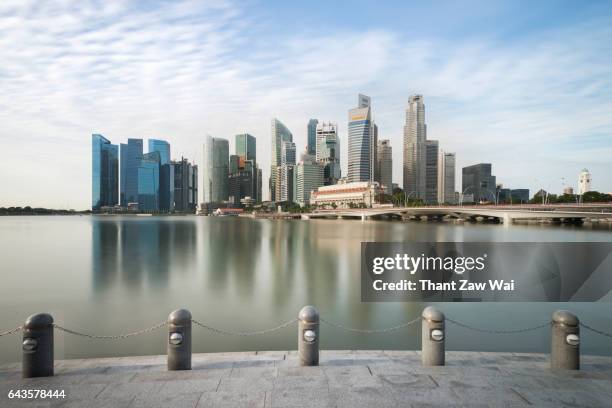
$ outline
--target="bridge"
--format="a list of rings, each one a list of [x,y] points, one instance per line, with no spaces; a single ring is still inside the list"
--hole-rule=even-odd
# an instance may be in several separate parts
[[[318,210],[312,213],[302,215],[303,219],[388,219],[398,218],[403,220],[414,219],[440,220],[446,218],[474,221],[485,221],[510,224],[516,220],[532,220],[547,221],[559,223],[581,223],[586,220],[597,221],[612,221],[612,215],[609,204],[604,206],[589,206],[585,207],[567,206],[489,206],[485,205],[475,206],[434,206],[412,207],[386,207],[355,209]]]

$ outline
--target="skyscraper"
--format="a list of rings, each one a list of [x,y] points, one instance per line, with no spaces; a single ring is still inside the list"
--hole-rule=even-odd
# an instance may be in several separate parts
[[[137,168],[138,201],[138,210],[151,212],[159,210],[160,184],[160,164],[161,158],[159,152],[155,151],[143,155]]]
[[[251,160],[256,162],[256,138],[248,133],[238,134],[235,136],[236,152],[235,150],[236,155],[243,157],[243,160]]]
[[[472,196],[474,202],[486,201],[491,202],[495,202],[496,198],[495,194],[496,190],[496,177],[492,175],[492,165],[489,163],[482,163],[462,168],[462,195],[464,195],[464,201],[471,201],[466,198]]]
[[[118,183],[119,179],[118,168],[119,153],[118,146],[110,143],[110,141],[100,134],[92,134],[92,211],[96,211],[106,206],[113,206],[118,204]]]
[[[337,129],[337,125],[334,123],[327,123],[323,122],[318,124],[316,130],[316,142],[317,146],[315,159],[324,169],[324,181],[325,185],[336,184],[341,177],[340,158],[340,152],[339,139]]]
[[[171,165],[173,168],[174,184],[175,211],[187,213],[193,213],[197,210],[198,196],[198,165],[192,165],[186,158],[181,158],[181,161],[172,161]]]
[[[438,162],[438,202],[441,203],[456,204],[455,195],[455,174],[456,158],[455,153],[448,153],[440,150]]]
[[[281,165],[281,150],[282,142],[288,141],[293,142],[293,135],[285,125],[274,117],[271,122],[271,149],[272,147],[271,156],[271,172],[269,185],[270,189],[270,199],[272,202],[279,201],[280,197],[277,198],[276,193],[279,188],[277,186],[277,181],[281,179],[277,173],[278,169]]]
[[[590,172],[586,168],[581,171],[579,175],[578,188],[578,195],[582,195],[587,192],[591,191],[591,180],[592,180]]]
[[[314,156],[307,153],[302,156],[300,162],[294,167],[294,201],[296,202],[301,206],[309,205],[311,192],[324,185],[324,167],[316,161]]]
[[[203,202],[207,204],[224,202],[228,200],[229,156],[229,145],[228,140],[209,136],[206,136],[204,147],[203,180]]]
[[[425,163],[426,170],[425,177],[425,203],[436,203],[438,198],[438,167],[439,145],[438,141],[432,140],[426,140],[425,145],[426,150],[425,154],[426,158]]]
[[[379,182],[385,194],[392,194],[392,149],[389,139],[378,141],[377,154],[377,162],[375,176],[375,181]]]
[[[347,177],[349,182],[371,181],[373,177],[372,161],[374,148],[372,146],[375,131],[371,117],[370,98],[359,93],[359,106],[349,110],[348,137],[348,173]]]
[[[138,203],[138,168],[143,155],[143,140],[141,139],[128,138],[128,144],[120,144],[121,156],[121,161],[120,165],[121,175],[121,206],[126,207],[131,203]]]
[[[154,152],[158,152],[160,156],[160,170],[159,203],[159,209],[165,212],[174,211],[174,167],[170,164],[171,158],[171,153],[170,144],[164,140],[154,139],[148,139],[148,149],[149,153]]]
[[[278,190],[280,199],[277,201],[286,202],[293,202],[293,172],[296,161],[296,144],[290,141],[285,141],[282,143],[281,154],[281,166],[277,169],[280,173],[280,187]]]
[[[307,126],[307,153],[311,155],[316,155],[317,144],[316,131],[318,123],[318,119],[310,119]]]
[[[426,137],[425,108],[422,95],[412,95],[409,99],[406,111],[406,120],[404,128],[403,174],[403,184],[405,193],[419,199],[425,199],[426,181],[426,150],[425,145]]]

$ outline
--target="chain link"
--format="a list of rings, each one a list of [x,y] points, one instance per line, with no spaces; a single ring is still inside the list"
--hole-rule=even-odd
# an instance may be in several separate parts
[[[214,332],[218,334],[238,336],[250,336],[261,335],[277,331],[292,325],[298,321],[298,319],[293,319],[278,326],[268,329],[258,331],[248,332],[234,332],[216,328],[205,324],[194,319],[191,321],[196,325],[208,330]]]
[[[114,340],[127,338],[151,332],[160,328],[167,325],[165,321],[151,327],[134,332],[123,334],[111,336],[105,336],[93,335],[74,331],[63,327],[57,324],[53,324],[54,328],[55,328],[66,333],[87,338],[94,339]]]
[[[500,329],[485,329],[479,328],[465,324],[450,318],[446,317],[446,320],[458,326],[471,330],[484,333],[495,334],[511,334],[520,333],[537,330],[545,327],[550,325],[550,322],[543,323],[539,325],[525,328],[521,329],[512,329],[508,330]]]
[[[21,326],[14,328],[14,329],[3,332],[0,332],[0,337],[7,335],[11,335],[16,333],[22,330],[23,328],[23,326]]]
[[[390,332],[402,329],[411,325],[421,320],[421,317],[417,317],[417,318],[397,326],[381,329],[360,329],[352,328],[320,318],[321,321],[333,327],[347,331],[351,332],[367,334],[377,334]]]
[[[588,330],[601,335],[612,338],[612,334],[596,329],[589,326],[581,322],[580,321],[580,326]]]

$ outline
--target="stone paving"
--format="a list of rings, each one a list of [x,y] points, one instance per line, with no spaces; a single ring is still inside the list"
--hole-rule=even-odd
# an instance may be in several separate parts
[[[440,406],[517,407],[529,406],[540,407],[612,407],[612,357],[583,356],[581,371],[553,371],[549,369],[548,356],[543,354],[452,352],[446,354],[447,365],[443,367],[421,367],[419,351],[322,351],[319,367],[298,367],[296,351],[288,352],[269,352],[194,354],[192,371],[166,371],[166,356],[68,360],[57,361],[54,378],[21,379],[20,363],[0,365],[0,407],[147,407],[367,407],[423,407]],[[10,389],[64,389],[67,397],[62,400],[9,400],[7,394]]]

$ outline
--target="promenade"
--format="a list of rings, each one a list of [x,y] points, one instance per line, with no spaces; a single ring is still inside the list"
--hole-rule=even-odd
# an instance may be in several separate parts
[[[609,407],[612,400],[612,357],[582,355],[581,370],[550,370],[549,355],[539,354],[466,352],[446,351],[446,366],[422,367],[419,351],[327,351],[321,352],[319,366],[299,367],[296,351],[193,354],[193,371],[166,371],[166,356],[65,360],[55,361],[55,377],[21,379],[21,363],[0,365],[0,407],[132,407],[337,407],[421,407],[444,406],[513,407]],[[7,395],[10,389],[38,389],[65,390],[66,398],[62,400],[8,400]]]

